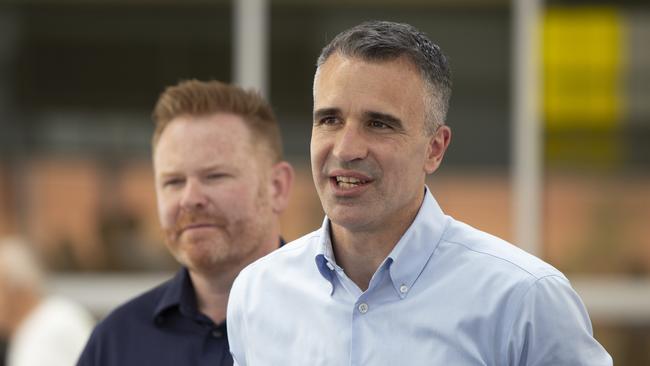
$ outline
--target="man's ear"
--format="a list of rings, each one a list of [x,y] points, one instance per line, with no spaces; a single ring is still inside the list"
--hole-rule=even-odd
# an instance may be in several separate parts
[[[427,153],[424,168],[426,174],[430,174],[436,171],[440,165],[442,161],[447,148],[451,140],[451,129],[445,125],[440,125],[433,135],[429,137],[429,141],[427,149]]]
[[[292,166],[286,161],[282,161],[273,165],[271,169],[270,180],[270,195],[273,212],[280,215],[286,208],[288,204],[291,190],[294,179],[294,171]]]

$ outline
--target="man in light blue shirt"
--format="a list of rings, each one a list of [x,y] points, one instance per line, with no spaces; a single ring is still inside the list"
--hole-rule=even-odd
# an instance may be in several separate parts
[[[361,24],[338,35],[320,54],[314,82],[314,115],[311,148],[313,178],[326,215],[321,228],[251,264],[239,275],[230,293],[227,324],[232,354],[237,365],[591,365],[612,365],[612,359],[594,337],[586,309],[566,278],[552,266],[497,238],[444,215],[425,183],[425,177],[438,169],[451,138],[450,128],[444,124],[451,90],[450,71],[444,54],[423,34],[407,24],[374,21]]]

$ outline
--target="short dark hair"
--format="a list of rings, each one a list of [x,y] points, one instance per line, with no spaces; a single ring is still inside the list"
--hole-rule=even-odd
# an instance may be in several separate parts
[[[279,126],[269,103],[257,92],[250,90],[245,90],[237,86],[217,81],[208,81],[188,80],[166,88],[159,98],[153,111],[152,116],[155,126],[152,143],[154,149],[163,131],[174,118],[181,116],[204,116],[219,113],[229,113],[240,116],[251,132],[254,139],[253,144],[261,142],[267,145],[271,153],[272,161],[277,162],[282,159],[282,144]]]
[[[340,33],[322,50],[317,62],[317,68],[321,67],[331,55],[338,53],[344,57],[357,58],[369,61],[389,61],[405,56],[414,64],[420,73],[430,94],[425,102],[427,109],[425,120],[427,124],[427,131],[432,132],[440,125],[445,123],[452,88],[451,73],[447,58],[438,45],[432,42],[425,34],[408,24],[385,21],[368,21]]]

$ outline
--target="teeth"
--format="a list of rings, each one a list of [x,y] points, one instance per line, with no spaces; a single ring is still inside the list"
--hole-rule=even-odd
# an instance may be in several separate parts
[[[363,184],[367,181],[363,181],[357,178],[344,176],[336,176],[336,180],[339,187],[342,188],[346,189],[355,187],[359,185],[359,184]]]
[[[342,182],[338,182],[338,186],[341,188],[347,189],[348,188],[352,188],[357,186],[357,184],[354,184]]]
[[[353,177],[339,176],[336,177],[337,182],[342,183],[340,182],[347,183],[352,183],[356,184],[361,183],[361,180],[358,179]]]

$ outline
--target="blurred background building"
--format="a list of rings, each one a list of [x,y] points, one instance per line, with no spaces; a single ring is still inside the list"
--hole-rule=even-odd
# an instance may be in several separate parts
[[[650,365],[650,5],[647,1],[365,0],[157,0],[0,0],[0,236],[15,234],[26,235],[59,273],[50,280],[52,287],[83,302],[100,318],[113,306],[172,272],[176,266],[164,247],[157,220],[149,142],[153,127],[149,114],[162,88],[188,78],[229,80],[262,89],[270,99],[281,122],[287,158],[297,167],[297,184],[282,228],[288,241],[319,226],[323,214],[312,183],[309,162],[313,73],[320,48],[340,31],[368,18],[409,22],[428,34],[449,55],[454,75],[454,88],[448,120],[454,136],[443,167],[428,183],[446,212],[475,226],[521,245],[565,272],[584,299],[594,322],[596,336],[621,365]]]

